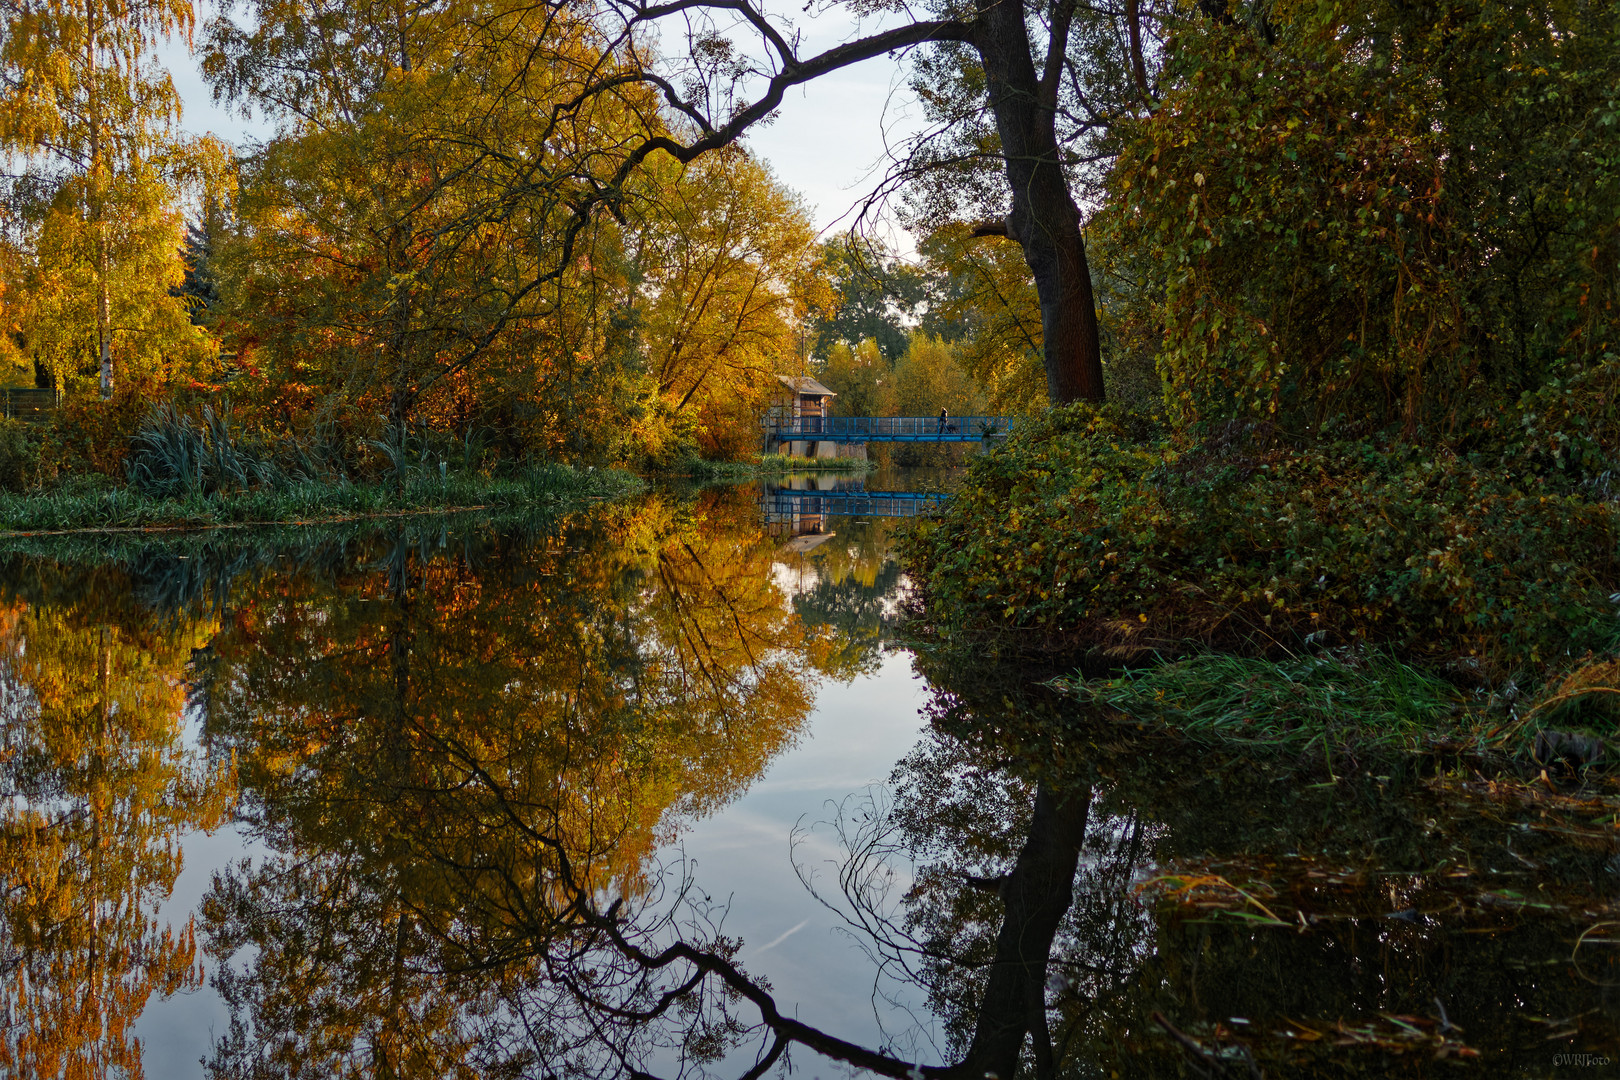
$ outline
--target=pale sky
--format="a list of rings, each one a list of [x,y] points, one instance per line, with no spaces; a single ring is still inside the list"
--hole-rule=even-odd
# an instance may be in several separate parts
[[[832,234],[848,228],[855,208],[877,185],[887,162],[885,147],[914,130],[919,110],[906,87],[903,64],[881,56],[789,92],[774,124],[751,132],[746,143],[770,164],[779,179],[803,197],[817,228]],[[182,44],[173,44],[160,57],[168,66],[183,103],[182,128],[194,134],[210,132],[236,145],[268,131],[262,125],[249,125],[212,102],[211,91]],[[804,54],[815,53],[851,37],[854,26],[834,12],[813,20],[799,13],[794,23],[804,33]],[[202,0],[197,5],[199,27],[214,15],[215,4]],[[886,238],[904,251],[912,249],[910,239],[892,230]]]

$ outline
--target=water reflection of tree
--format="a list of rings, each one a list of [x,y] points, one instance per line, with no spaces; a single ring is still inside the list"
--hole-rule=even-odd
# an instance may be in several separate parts
[[[1620,983],[1620,958],[1594,949],[1583,970],[1570,959],[1580,933],[1612,915],[1617,844],[1612,830],[1582,829],[1581,812],[1568,820],[1481,779],[1470,799],[1456,799],[1457,780],[1424,775],[1424,763],[1409,757],[1340,762],[1332,776],[1322,758],[1220,750],[1077,712],[1011,673],[923,652],[920,661],[937,687],[933,736],[898,768],[893,812],[853,833],[858,854],[885,828],[896,853],[922,864],[906,901],[877,935],[889,939],[896,969],[926,988],[956,1052],[976,1037],[993,1002],[984,992],[1000,879],[1021,836],[1030,787],[1090,784],[1092,816],[1080,849],[1074,904],[1052,945],[1048,1018],[1055,1071],[1080,1075],[1431,1076],[1437,1059],[1478,1051],[1499,1072],[1542,1069],[1551,1045],[1598,1052],[1620,1033],[1596,983]],[[1141,879],[1169,872],[1186,879],[1225,874],[1266,899],[1282,925],[1226,887],[1230,905],[1193,914],[1133,888]],[[1533,880],[1536,902],[1506,901]],[[1029,1064],[1041,1074],[1038,1037]]]
[[[230,786],[178,743],[184,674],[218,753],[234,751],[245,789],[240,813],[276,856],[218,874],[203,919],[207,946],[237,962],[216,976],[235,1019],[210,1063],[216,1076],[763,1075],[797,1046],[884,1076],[915,1075],[894,1041],[858,1046],[815,1028],[743,968],[700,879],[649,858],[687,817],[722,805],[792,739],[819,677],[846,671],[849,635],[817,622],[782,586],[779,548],[725,499],[612,510],[524,540],[411,526],[386,541],[315,547],[297,571],[264,573],[223,550],[216,564],[235,584],[153,557],[135,577],[32,565],[13,574],[4,612],[5,782],[30,800],[8,806],[0,854],[9,1072],[27,1076],[139,1067],[130,1025],[149,995],[197,982],[189,933],[163,934],[150,915],[178,869],[173,837],[219,818]],[[901,764],[884,813],[843,820],[850,855],[831,887],[891,977],[920,985],[946,1036],[925,1077],[1248,1074],[1250,1049],[1226,1018],[1358,1017],[1443,1003],[1473,1045],[1521,1069],[1546,1059],[1545,1030],[1513,1034],[1517,1012],[1574,1017],[1585,1048],[1614,1032],[1577,978],[1523,977],[1572,950],[1570,919],[1483,907],[1426,868],[1537,865],[1548,895],[1590,903],[1612,885],[1613,838],[1510,828],[1494,803],[1459,825],[1415,777],[1313,774],[1318,765],[1225,755],[1072,715],[1020,673],[961,667],[921,654],[937,694],[933,734]],[[1255,875],[1310,858],[1379,868],[1371,904],[1305,927],[1193,921],[1140,903],[1134,885],[1152,866],[1186,873],[1238,859]],[[1266,1075],[1424,1074],[1434,1051],[1322,1050],[1255,1042]],[[210,621],[153,612],[161,595],[230,606],[226,625],[202,652]],[[834,586],[887,588],[853,541]],[[1444,917],[1429,925],[1389,913],[1398,904]]]
[[[895,973],[924,988],[947,1037],[946,1057],[967,1057],[991,1002],[986,993],[1000,948],[998,936],[1011,913],[1004,902],[1010,871],[1016,866],[1021,847],[1048,831],[1051,845],[1072,845],[1074,893],[1050,941],[1041,985],[1029,982],[1030,1004],[1031,1053],[1041,1075],[1063,1061],[1087,1018],[1061,1003],[1103,1004],[1132,978],[1147,948],[1152,923],[1129,889],[1149,852],[1144,823],[1134,815],[1111,818],[1090,803],[1089,771],[1039,780],[1027,768],[1031,762],[986,761],[977,747],[935,731],[895,768],[893,812],[870,818],[863,831],[891,829],[896,847],[914,868],[914,879],[890,936]],[[1061,791],[1084,809],[1063,824],[1038,822],[1035,815]]]
[[[191,654],[215,629],[208,619],[163,618],[133,602],[129,579],[114,571],[76,571],[50,564],[10,565],[0,578],[8,583],[0,602],[0,1009],[0,1070],[13,1077],[141,1076],[140,1047],[132,1027],[151,996],[197,987],[201,978],[192,926],[172,928],[157,913],[182,868],[177,840],[185,832],[217,826],[229,805],[233,786],[228,772],[210,767],[183,744],[184,677]]]
[[[383,554],[384,574],[355,574],[336,588],[297,576],[267,579],[257,595],[237,595],[234,626],[216,642],[213,730],[238,750],[247,819],[278,856],[219,876],[206,908],[210,947],[223,957],[253,945],[251,964],[220,979],[236,1021],[212,1063],[218,1075],[329,1075],[354,1070],[425,1076],[472,1069],[480,1076],[580,1064],[587,1045],[608,1073],[614,1058],[585,999],[608,995],[623,1009],[644,1010],[659,997],[657,970],[615,982],[613,959],[596,956],[603,934],[650,943],[705,914],[680,881],[644,875],[647,857],[678,817],[708,811],[736,795],[794,735],[811,707],[813,684],[829,653],[823,632],[806,632],[769,572],[774,546],[756,527],[690,529],[656,501],[635,512],[594,516],[541,543],[489,553],[480,568],[460,558],[422,561],[403,542]],[[628,1025],[618,1053],[639,1056],[659,1047],[701,1061],[729,1045],[725,993],[703,1008],[700,987],[662,1010],[681,1023]],[[597,910],[612,895],[641,913],[633,924]]]
[[[793,610],[806,625],[828,627],[835,652],[830,660],[832,672],[845,679],[874,670],[900,623],[898,603],[903,577],[898,561],[891,556],[890,542],[893,522],[880,519],[857,524],[853,519],[834,519],[835,535],[808,553],[782,556],[799,583],[793,594]]]
[[[914,1075],[913,1062],[836,1038],[780,1010],[767,985],[740,968],[715,908],[680,867],[656,868],[647,859],[674,816],[711,809],[737,791],[790,736],[809,708],[808,686],[819,671],[841,672],[847,639],[790,608],[773,575],[774,543],[727,517],[723,500],[672,514],[658,504],[577,524],[547,542],[428,561],[403,538],[380,555],[374,572],[334,583],[281,574],[234,596],[232,627],[216,641],[209,710],[214,737],[236,749],[245,792],[243,813],[276,857],[219,875],[206,907],[207,942],[216,955],[251,957],[218,978],[234,1018],[210,1065],[216,1076],[414,1075],[689,1074],[755,1048],[738,1074],[763,1075],[795,1044],[887,1076]],[[970,891],[953,894],[967,915],[926,974],[963,1007],[958,1063],[924,1074],[1013,1075],[1031,1030],[1043,1074],[1053,1063],[1046,997],[1048,951],[1064,927],[1090,803],[1088,789],[1019,779],[1007,791],[1029,809],[998,823],[1001,915]],[[825,576],[831,585],[888,592],[883,563],[851,552]],[[962,810],[959,797],[914,809],[914,833],[937,832],[927,821]],[[990,823],[962,821],[961,839]]]

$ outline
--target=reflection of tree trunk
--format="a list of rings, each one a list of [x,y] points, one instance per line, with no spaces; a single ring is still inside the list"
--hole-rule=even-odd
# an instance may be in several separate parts
[[[396,918],[392,971],[390,976],[388,1013],[373,1042],[373,1061],[375,1074],[378,1080],[392,1080],[401,1075],[407,1054],[405,1049],[404,1012],[405,957],[410,922],[402,912]]]
[[[1038,786],[1028,840],[1001,889],[1005,905],[1004,921],[997,940],[996,953],[970,1048],[958,1071],[960,1075],[978,1078],[990,1073],[1007,1080],[1014,1076],[1026,1032],[1034,1034],[1038,1073],[1052,1075],[1052,1053],[1046,1030],[1045,989],[1048,957],[1058,926],[1072,903],[1072,887],[1088,816],[1091,795],[1089,787],[1058,794],[1044,782]]]
[[[392,688],[392,699],[385,726],[387,781],[397,789],[406,786],[412,766],[412,749],[409,735],[412,696],[411,653],[413,646],[411,579],[412,548],[403,528],[397,535],[389,563],[390,622],[388,638]],[[392,1080],[403,1073],[405,1033],[404,1012],[405,960],[409,929],[408,917],[402,912],[395,915],[392,967],[389,980],[388,1008],[373,1045],[374,1071],[379,1080]],[[403,898],[396,898],[396,903],[403,906]]]
[[[409,541],[402,530],[396,538],[389,569],[391,604],[389,635],[389,657],[392,680],[391,714],[386,720],[386,735],[391,783],[404,784],[410,765],[410,741],[408,735],[412,695],[411,680],[411,651],[413,647],[411,580],[411,550]]]
[[[100,888],[103,878],[103,808],[108,737],[111,712],[110,705],[111,661],[107,626],[98,629],[97,672],[100,692],[97,713],[95,741],[89,763],[89,787],[91,822],[91,843],[87,909],[88,927],[86,990],[92,999],[99,997],[96,976],[100,935]]]

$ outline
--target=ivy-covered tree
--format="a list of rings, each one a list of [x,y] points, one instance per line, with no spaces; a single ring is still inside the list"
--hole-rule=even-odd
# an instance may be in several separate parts
[[[1348,423],[1362,431],[1395,425],[1409,438],[1481,432],[1496,424],[1503,406],[1614,351],[1620,339],[1620,187],[1615,170],[1620,104],[1612,75],[1620,61],[1620,23],[1609,6],[1562,2],[1536,7],[1477,0],[1435,8],[1367,0],[1276,4],[1262,28],[1230,19],[1186,26],[1176,36],[1154,113],[1120,124],[1121,153],[1099,231],[1122,276],[1133,280],[1119,312],[1126,332],[1155,339],[1176,422],[1261,421],[1297,437]]]

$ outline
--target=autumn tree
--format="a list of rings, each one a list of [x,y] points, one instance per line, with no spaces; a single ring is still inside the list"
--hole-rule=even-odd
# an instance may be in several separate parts
[[[822,293],[811,224],[801,203],[775,180],[768,168],[738,147],[729,147],[684,166],[663,155],[649,162],[634,184],[633,222],[626,255],[638,279],[636,311],[650,372],[666,408],[677,417],[698,416],[705,450],[734,453],[757,446],[757,416],[775,379],[798,350],[798,327]]]
[[[1122,12],[1096,11],[1062,0],[1047,4],[1010,4],[981,0],[970,6],[940,5],[937,18],[913,19],[902,13],[897,24],[813,55],[801,54],[791,30],[752,4],[712,4],[699,0],[676,0],[664,4],[618,3],[610,9],[621,22],[613,40],[642,78],[663,91],[676,120],[672,133],[643,140],[620,167],[625,176],[653,153],[666,152],[685,162],[734,141],[753,125],[771,116],[787,91],[847,65],[928,44],[938,44],[961,63],[964,109],[940,113],[948,129],[987,116],[994,119],[994,140],[973,152],[1003,170],[999,195],[1009,212],[981,228],[982,232],[1016,240],[1033,277],[1041,309],[1043,361],[1050,401],[1104,400],[1097,319],[1080,213],[1072,187],[1070,146],[1109,121],[1116,108],[1147,108],[1153,93],[1145,68],[1152,51],[1138,4]],[[659,26],[673,26],[683,19],[686,49],[677,55],[665,41],[658,53],[648,45]],[[1100,75],[1087,66],[1092,54],[1111,45],[1111,66]],[[915,159],[925,173],[941,163]],[[1113,72],[1132,72],[1128,83],[1112,77]]]
[[[926,332],[916,332],[910,336],[906,350],[896,361],[893,374],[897,415],[933,415],[943,409],[957,416],[983,413],[983,398],[978,387],[958,361],[956,347]]]
[[[852,347],[842,342],[835,344],[818,367],[817,376],[826,386],[837,394],[832,403],[834,414],[842,416],[881,416],[894,415],[895,400],[893,392],[892,367],[874,338],[866,338]]]
[[[616,143],[646,126],[639,113],[655,111],[636,88],[565,105],[605,64],[599,34],[573,10],[449,2],[416,9],[407,20],[390,6],[263,3],[245,29],[222,19],[210,28],[205,68],[220,95],[271,116],[278,132],[247,164],[239,206],[240,239],[224,259],[229,330],[262,366],[273,406],[291,418],[301,413],[382,415],[394,444],[423,412],[463,432],[478,424],[544,430],[517,434],[525,452],[546,452],[587,430],[608,431],[648,398],[626,315],[630,286],[618,221],[575,212],[612,173]],[[562,413],[537,419],[502,409],[559,409]]]
[[[26,270],[4,304],[27,349],[61,381],[79,374],[87,359],[98,366],[101,396],[111,396],[116,363],[135,372],[157,373],[180,361],[200,362],[209,355],[207,338],[189,323],[184,304],[167,294],[184,273],[177,255],[182,229],[174,191],[181,182],[219,185],[224,169],[217,143],[185,140],[174,131],[180,104],[168,75],[155,67],[150,53],[170,34],[189,40],[194,18],[189,0],[140,0],[132,4],[47,2],[11,6],[0,42],[0,149],[26,166],[6,192],[14,238],[26,253]]]

